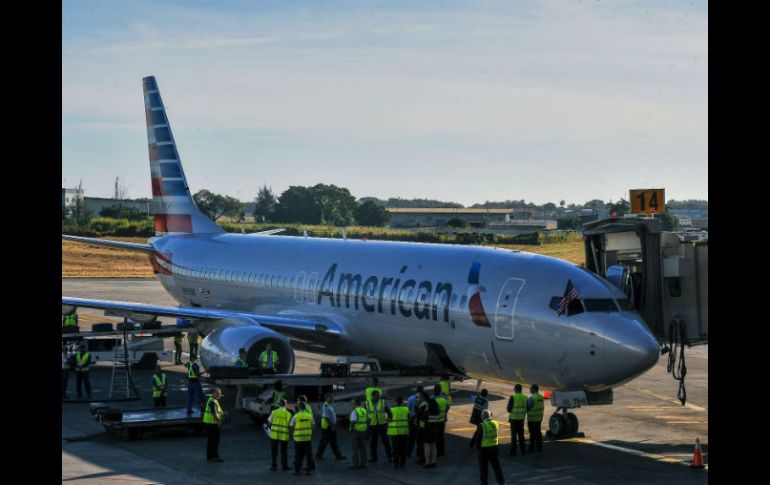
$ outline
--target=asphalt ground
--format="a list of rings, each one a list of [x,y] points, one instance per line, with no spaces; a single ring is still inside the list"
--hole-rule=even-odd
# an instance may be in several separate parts
[[[414,463],[414,453],[404,469],[393,469],[384,458],[384,450],[379,450],[380,461],[363,470],[349,470],[350,460],[335,461],[328,450],[312,476],[270,471],[270,441],[246,414],[232,411],[230,422],[222,427],[220,450],[224,463],[208,463],[205,459],[206,437],[197,437],[185,429],[149,432],[138,442],[107,434],[101,424],[91,421],[87,403],[62,403],[62,483],[170,483],[210,484],[233,483],[318,483],[331,484],[356,482],[410,484],[479,484],[478,453],[467,446],[475,428],[467,422],[471,411],[470,393],[476,391],[476,380],[471,380],[453,384],[453,404],[448,416],[446,440],[447,456],[440,458],[436,469],[424,469]],[[687,404],[683,407],[676,398],[678,385],[666,372],[666,356],[644,375],[615,390],[615,403],[608,406],[593,406],[574,410],[585,437],[559,441],[545,441],[542,453],[508,456],[510,438],[505,407],[513,386],[484,382],[480,386],[489,390],[494,418],[501,421],[501,463],[507,483],[684,483],[707,482],[709,469],[690,469],[696,437],[700,439],[704,460],[708,465],[708,345],[687,349]],[[176,305],[156,280],[97,280],[71,279],[62,281],[62,295]],[[142,399],[111,405],[127,409],[152,407],[150,370],[133,369],[133,378]],[[183,367],[163,363],[170,379],[169,406],[186,406],[186,381]],[[95,402],[106,398],[110,392],[111,364],[102,362],[93,368],[91,378]],[[320,362],[334,358],[297,351],[297,372],[316,372]],[[97,311],[81,311],[81,327],[87,328],[92,323],[111,320]],[[337,432],[342,454],[351,457],[348,433],[344,427]],[[223,409],[233,411],[235,390],[224,388]],[[71,375],[68,390],[74,396],[75,383]],[[292,467],[294,452],[290,444],[289,463]],[[554,409],[547,403],[546,416]],[[166,341],[167,348],[172,348],[171,338]],[[320,438],[316,435],[314,439],[314,450]],[[490,469],[490,484],[495,482]]]

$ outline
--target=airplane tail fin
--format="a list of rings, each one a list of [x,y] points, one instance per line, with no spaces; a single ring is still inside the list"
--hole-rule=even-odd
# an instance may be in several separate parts
[[[153,200],[153,207],[155,230],[156,235],[201,233],[206,234],[224,233],[225,231],[200,211],[191,196],[158,87],[154,76],[143,77],[143,88],[147,129]]]

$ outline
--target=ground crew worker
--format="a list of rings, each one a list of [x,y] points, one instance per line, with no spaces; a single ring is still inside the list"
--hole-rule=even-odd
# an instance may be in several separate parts
[[[440,413],[438,404],[434,398],[428,396],[424,392],[424,398],[428,405],[423,407],[423,414],[427,413],[427,423],[423,430],[423,441],[425,452],[425,468],[436,468],[437,448],[436,449],[437,434],[437,429]]]
[[[517,383],[514,387],[514,393],[510,398],[507,407],[509,414],[509,421],[511,429],[511,446],[509,454],[516,456],[517,439],[522,456],[525,454],[524,421],[527,411],[527,398],[522,392],[522,385]]]
[[[388,420],[387,429],[387,433],[392,441],[393,459],[393,464],[394,468],[400,468],[404,467],[406,460],[406,454],[408,443],[409,428],[408,424],[409,418],[409,411],[408,407],[404,405],[402,396],[396,397],[396,406],[387,409]]]
[[[442,392],[445,396],[447,400],[447,403],[451,405],[452,401],[450,390],[450,383],[448,375],[443,375],[439,382]]]
[[[387,437],[387,421],[385,408],[386,406],[384,399],[380,399],[380,395],[379,391],[375,390],[371,394],[371,400],[367,401],[367,412],[369,420],[369,432],[370,450],[371,454],[369,462],[373,463],[377,461],[377,448],[378,440],[382,441],[389,463],[392,459],[390,444]]]
[[[77,397],[81,399],[82,395],[81,390],[84,383],[88,398],[90,400],[92,396],[92,392],[90,382],[90,370],[92,362],[91,357],[89,352],[86,352],[86,345],[80,344],[78,353],[75,354],[76,368],[75,366],[76,376],[76,381]]]
[[[472,411],[469,422],[472,424],[476,425],[480,424],[483,420],[481,416],[482,411],[488,408],[488,400],[487,398],[488,392],[486,389],[482,389],[479,396],[470,395],[474,402]],[[474,443],[475,434],[469,445],[470,447],[474,447],[475,441]]]
[[[315,458],[319,460],[323,460],[323,455],[327,444],[330,444],[333,453],[338,461],[347,458],[342,455],[338,447],[336,427],[337,423],[336,413],[333,404],[333,396],[331,392],[325,393],[325,400],[321,409],[321,440]]]
[[[180,333],[174,336],[173,339],[175,351],[174,350],[175,356],[175,365],[181,365],[183,334],[184,333]]]
[[[371,400],[371,395],[372,397],[373,392],[377,391],[382,399],[383,393],[382,389],[378,387],[378,380],[375,376],[372,380],[372,386],[367,387],[365,391],[365,399],[367,406]]]
[[[70,365],[70,356],[68,355],[66,343],[62,342],[61,359],[61,399],[63,400],[67,398],[67,388],[69,375]]]
[[[498,484],[504,485],[505,482],[500,463],[498,450],[499,444],[499,422],[491,419],[491,411],[485,410],[481,414],[482,420],[474,434],[474,439],[479,449],[479,466],[481,482],[482,485],[488,485],[488,464],[492,465]]]
[[[155,373],[151,376],[152,382],[152,394],[154,407],[166,407],[167,401],[167,375],[161,371],[161,365],[156,365]]]
[[[198,365],[194,360],[187,361],[188,391],[187,414],[193,414],[192,407],[194,401],[200,405],[204,404],[204,396],[200,380],[200,369]]]
[[[415,463],[423,465],[426,463],[425,458],[425,443],[424,441],[427,430],[428,414],[429,416],[428,409],[427,394],[421,391],[418,395],[415,411],[415,420],[417,429],[416,442],[419,452],[418,460]]]
[[[271,409],[275,409],[282,406],[281,402],[285,399],[285,391],[283,390],[283,386],[282,381],[278,380],[273,384],[272,398]]]
[[[239,351],[239,356],[235,359],[235,363],[234,361],[236,367],[248,367],[246,360],[247,355],[246,350],[245,348],[240,348]]]
[[[407,405],[409,410],[409,439],[406,457],[411,456],[412,451],[415,447],[418,431],[418,423],[416,419],[416,408],[418,404],[418,397],[420,393],[424,392],[423,386],[418,386],[415,393],[410,396],[407,401]],[[417,456],[419,459],[424,461],[424,451],[421,445],[417,447]]]
[[[530,438],[529,453],[534,452],[535,448],[538,452],[542,452],[542,441],[541,424],[544,412],[544,397],[538,393],[540,387],[536,384],[532,384],[530,390],[531,395],[527,402],[527,408],[526,415]]]
[[[276,472],[277,468],[277,457],[280,446],[282,470],[285,471],[289,470],[287,454],[289,435],[289,426],[292,416],[291,412],[287,408],[287,400],[281,399],[278,403],[279,407],[272,410],[268,420],[270,426],[271,448],[272,461],[271,470]]]
[[[193,361],[197,360],[198,350],[199,345],[202,340],[199,334],[191,332],[188,332],[187,336],[189,348],[190,360]]]
[[[352,464],[351,468],[366,468],[366,444],[368,425],[367,410],[361,405],[362,401],[360,397],[353,398],[353,406],[354,408],[349,417],[352,455]]]
[[[298,411],[291,419],[289,426],[293,433],[295,450],[294,474],[299,476],[302,465],[304,459],[307,458],[307,466],[306,471],[309,476],[315,468],[312,449],[312,432],[315,427],[315,421],[310,411],[304,402],[300,402],[298,406]]]
[[[78,317],[77,313],[74,309],[71,313],[63,316],[63,325],[65,332],[70,333],[78,331]]]
[[[272,350],[272,343],[268,342],[266,346],[264,351],[260,353],[259,358],[260,366],[263,373],[275,374],[277,371],[279,363],[279,357],[276,351]]]
[[[220,388],[215,388],[207,401],[203,418],[203,422],[207,431],[207,461],[212,462],[222,462],[225,461],[218,456],[218,448],[220,437],[220,431],[223,415],[219,400],[222,396]]]
[[[434,424],[435,428],[436,446],[436,452],[438,457],[445,456],[445,442],[444,435],[448,412],[450,408],[447,397],[444,393],[441,385],[434,385],[434,397],[439,409],[439,415],[438,420]]]

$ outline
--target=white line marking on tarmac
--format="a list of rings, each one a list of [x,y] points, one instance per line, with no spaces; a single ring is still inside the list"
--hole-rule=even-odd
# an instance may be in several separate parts
[[[639,456],[656,460],[657,461],[668,463],[673,463],[688,466],[690,466],[690,463],[686,461],[658,454],[645,452],[629,448],[598,442],[584,438],[571,438],[560,441],[589,444],[625,453]],[[708,470],[708,465],[705,465],[705,469]]]
[[[627,383],[624,387],[634,390],[643,394],[676,404],[681,406],[680,401],[661,394],[656,393],[647,389],[628,384]],[[685,403],[684,406],[688,408],[703,412],[707,412],[707,408],[706,408],[689,403]]]

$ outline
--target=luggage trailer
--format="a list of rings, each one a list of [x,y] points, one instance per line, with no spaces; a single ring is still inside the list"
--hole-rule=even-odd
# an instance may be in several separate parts
[[[430,395],[432,387],[440,381],[441,374],[405,370],[381,370],[378,359],[353,356],[338,356],[335,363],[321,362],[321,374],[274,374],[243,378],[211,378],[210,382],[218,386],[236,386],[235,409],[247,413],[255,423],[259,423],[268,418],[271,412],[273,384],[280,380],[291,408],[298,395],[306,395],[315,416],[320,416],[325,393],[332,392],[334,396],[334,405],[338,419],[347,419],[353,409],[352,402],[353,397],[364,397],[365,389],[371,385],[374,377],[378,378],[378,387],[382,389],[385,398],[391,406],[395,397],[400,394],[405,402],[416,386],[422,385]],[[353,371],[351,367],[360,364],[365,370]],[[256,395],[247,395],[256,390]],[[337,372],[328,372],[332,368]]]
[[[90,408],[92,419],[102,424],[107,432],[114,435],[121,435],[131,440],[138,440],[142,438],[145,432],[174,428],[190,428],[195,436],[201,436],[205,434],[205,427],[202,421],[201,411],[197,406],[193,407],[193,414],[187,414],[187,407],[155,408],[124,410],[109,407],[106,403],[91,403]]]

